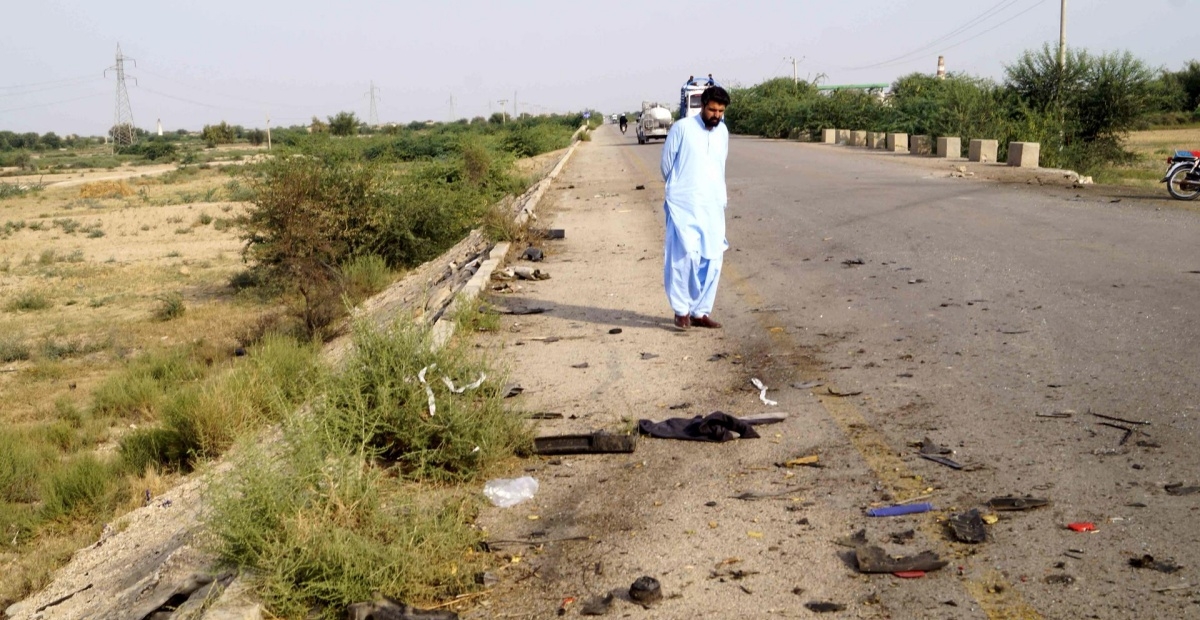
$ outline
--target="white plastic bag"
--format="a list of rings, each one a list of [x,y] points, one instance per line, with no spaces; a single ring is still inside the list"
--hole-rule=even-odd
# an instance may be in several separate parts
[[[535,478],[528,476],[512,479],[496,479],[488,481],[485,485],[483,492],[494,506],[505,508],[511,507],[534,497],[538,489],[539,483]]]

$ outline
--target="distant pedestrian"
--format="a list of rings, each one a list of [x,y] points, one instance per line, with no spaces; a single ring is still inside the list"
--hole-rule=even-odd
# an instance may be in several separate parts
[[[664,243],[664,285],[669,302],[674,312],[674,325],[682,330],[691,327],[721,328],[721,324],[711,319],[724,253],[727,249],[725,213],[727,202],[725,172],[729,135],[721,120],[730,101],[729,93],[718,85],[706,89],[701,96],[701,114],[682,119],[673,125],[666,139],[661,158],[661,170],[665,185],[666,233]]]

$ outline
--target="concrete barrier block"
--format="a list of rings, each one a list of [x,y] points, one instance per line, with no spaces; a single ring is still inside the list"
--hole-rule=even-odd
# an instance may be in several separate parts
[[[907,152],[909,147],[908,135],[905,133],[888,133],[886,141],[886,149],[895,152]]]
[[[1034,142],[1010,142],[1008,146],[1008,151],[1007,164],[1011,166],[1025,168],[1038,168],[1040,155],[1040,143]]]
[[[932,144],[931,137],[927,135],[915,135],[910,137],[909,144],[909,155],[928,156],[932,154]]]
[[[997,161],[998,145],[998,140],[971,139],[969,145],[968,159],[972,162],[993,163]]]
[[[850,131],[850,138],[849,145],[851,146],[866,147],[866,142],[867,132],[862,130]]]
[[[961,138],[957,137],[938,137],[936,155],[940,158],[951,158],[956,159],[961,158]]]
[[[868,132],[867,137],[867,147],[873,149],[882,149],[886,148],[886,133],[882,132]]]
[[[837,141],[837,129],[822,129],[822,143],[827,144],[835,144]]]
[[[848,144],[849,140],[849,130],[841,129],[836,129],[836,144]]]

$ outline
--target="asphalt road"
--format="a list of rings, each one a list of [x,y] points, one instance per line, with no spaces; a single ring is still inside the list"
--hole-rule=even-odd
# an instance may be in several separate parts
[[[1003,514],[989,541],[969,551],[992,570],[977,580],[977,598],[990,617],[1200,617],[1200,528],[1196,527],[1200,494],[1177,496],[1163,490],[1171,483],[1200,484],[1199,367],[1200,216],[1164,198],[1116,201],[1103,189],[1072,190],[948,177],[949,166],[913,165],[906,156],[833,146],[734,137],[728,164],[730,249],[715,317],[755,317],[751,327],[735,335],[779,361],[763,371],[775,384],[818,378],[861,395],[843,398],[817,393],[826,412],[840,426],[875,474],[880,500],[936,488],[938,508],[978,506],[995,495],[1028,494],[1052,500],[1047,509]],[[961,472],[918,458],[911,444],[926,437],[955,449],[952,458],[968,467]],[[632,159],[644,174],[657,169],[660,142],[649,146],[630,145]],[[1148,554],[1184,567],[1173,574],[1131,566],[1128,560]],[[1067,523],[1094,522],[1098,533],[1075,533]],[[1100,414],[1148,424],[1128,424],[1091,415]]]

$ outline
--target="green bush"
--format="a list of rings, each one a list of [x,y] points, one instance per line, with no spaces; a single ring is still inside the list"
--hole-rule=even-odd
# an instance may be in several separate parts
[[[42,481],[42,512],[45,518],[52,519],[67,516],[77,516],[81,514],[98,515],[111,508],[117,486],[114,469],[93,455],[80,455],[64,463],[48,474]]]
[[[0,502],[25,503],[32,503],[38,500],[41,474],[50,458],[37,448],[37,444],[23,434],[8,428],[0,428]]]
[[[11,312],[44,310],[51,307],[53,303],[47,294],[40,290],[26,290],[19,293],[8,302],[6,309]]]
[[[187,310],[182,295],[178,292],[170,292],[159,295],[155,297],[159,304],[154,313],[154,317],[160,321],[169,321],[183,316]]]

